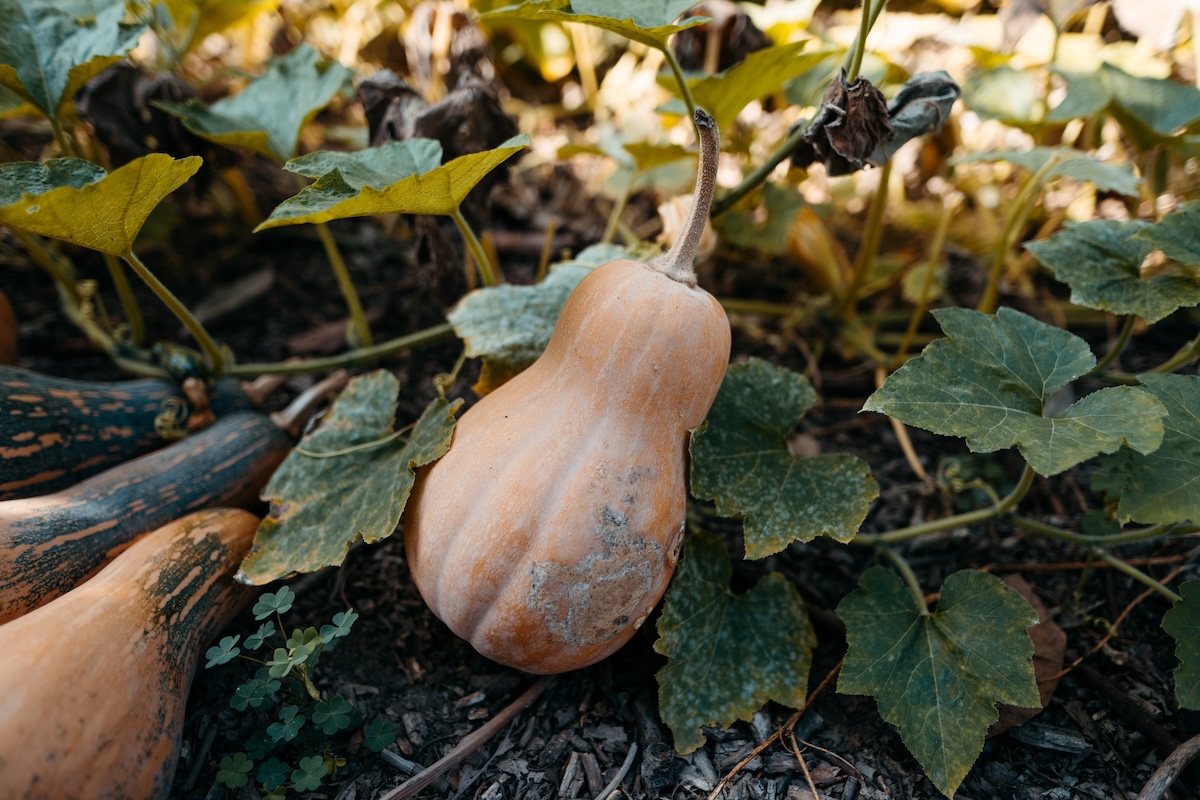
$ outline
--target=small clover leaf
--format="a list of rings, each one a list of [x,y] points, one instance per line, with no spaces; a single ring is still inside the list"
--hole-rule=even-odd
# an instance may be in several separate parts
[[[327,735],[331,735],[350,726],[350,717],[353,707],[345,698],[339,695],[333,695],[327,700],[316,703],[312,712],[312,719],[315,724],[321,726],[322,731]]]
[[[216,778],[218,782],[230,789],[236,789],[246,786],[248,782],[248,774],[253,767],[253,763],[242,751],[230,756],[222,757]]]
[[[282,708],[280,712],[280,721],[270,724],[267,729],[268,736],[275,742],[290,741],[296,737],[307,720],[301,713],[298,706],[290,705]]]
[[[299,662],[294,661],[289,651],[283,648],[276,648],[273,654],[273,658],[267,662],[269,676],[275,678],[280,678],[286,675],[296,663],[302,663],[303,659]]]
[[[272,758],[260,766],[256,775],[258,781],[265,789],[271,792],[283,786],[288,780],[290,769],[288,765],[276,757]]]
[[[304,629],[295,629],[292,635],[286,642],[290,655],[290,659],[293,664],[302,664],[324,643],[322,638],[314,626]]]
[[[364,741],[365,746],[372,751],[377,753],[381,752],[396,739],[396,726],[391,721],[380,718],[376,718],[367,725],[364,731],[365,736]]]
[[[230,702],[231,707],[242,712],[248,707],[259,708],[280,688],[280,682],[276,680],[265,680],[256,677],[238,686]]]
[[[326,777],[327,771],[323,759],[320,754],[300,759],[298,768],[292,772],[292,780],[294,787],[299,791],[312,791],[320,787],[322,778]]]
[[[337,638],[348,635],[354,622],[359,618],[358,614],[351,609],[334,615],[333,625],[324,625],[320,631],[320,636],[326,643],[326,649],[331,648]]]
[[[257,760],[264,758],[276,748],[276,743],[269,735],[265,726],[260,725],[254,731],[246,740],[246,751],[250,758]]]
[[[267,621],[263,623],[255,633],[247,637],[244,643],[248,650],[256,650],[264,644],[266,639],[275,633],[275,623]]]
[[[256,620],[263,620],[275,613],[283,614],[291,608],[296,595],[286,586],[282,586],[278,592],[273,593],[269,592],[263,594],[253,608],[253,612]]]
[[[239,655],[241,650],[236,646],[241,636],[227,636],[222,638],[218,644],[208,649],[206,653],[207,662],[205,666],[209,668],[227,663]]]

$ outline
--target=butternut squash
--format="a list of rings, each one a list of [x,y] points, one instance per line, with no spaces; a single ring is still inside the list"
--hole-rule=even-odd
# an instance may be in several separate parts
[[[155,420],[167,399],[184,395],[174,382],[157,379],[99,383],[51,377],[25,370],[0,366],[0,501],[58,491],[113,466],[163,446],[167,441],[156,431]],[[209,397],[212,409],[218,416],[249,407],[249,402],[235,380],[220,381]]]
[[[259,519],[244,510],[216,509],[193,514],[147,534],[86,583],[27,615],[0,626],[0,797],[24,800],[62,800],[104,798],[150,800],[167,796],[177,761],[187,696],[199,653],[253,594],[231,578],[250,546]]]
[[[730,351],[730,328],[722,308],[710,294],[697,287],[692,262],[712,198],[719,148],[715,123],[701,110],[695,117],[701,134],[700,174],[687,230],[664,257],[646,264],[623,260],[602,264],[582,280],[567,301],[545,352],[533,365],[470,408],[458,423],[449,453],[419,473],[408,504],[405,539],[409,569],[427,604],[451,629],[493,660],[535,673],[555,673],[589,665],[615,651],[631,637],[661,597],[676,563],[684,532],[686,448],[690,430],[701,425],[723,379]]]
[[[193,511],[218,506],[256,506],[258,493],[290,448],[290,440],[267,418],[251,411],[227,415],[211,427],[156,452],[117,466],[66,490],[51,495],[0,502],[0,624],[13,619],[69,591],[98,570],[140,535]]]
[[[18,354],[17,327],[17,321],[11,305],[4,293],[0,291],[0,365],[10,365],[16,363]]]

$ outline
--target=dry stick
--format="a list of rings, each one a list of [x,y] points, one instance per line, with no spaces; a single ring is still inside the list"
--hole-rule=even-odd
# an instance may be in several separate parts
[[[933,486],[934,482],[921,463],[905,427],[901,422],[893,417],[888,418],[905,457],[914,473],[927,485]],[[879,365],[875,372],[875,377],[877,388],[883,385],[887,372],[883,365]]]
[[[1159,800],[1188,764],[1200,754],[1200,735],[1196,735],[1185,742],[1173,751],[1154,772],[1135,800]]]
[[[443,757],[421,772],[379,798],[379,800],[401,800],[412,796],[428,786],[444,773],[458,764],[496,734],[518,714],[540,696],[553,680],[555,676],[543,676],[533,683],[524,693],[485,724],[465,737]]]
[[[776,741],[781,739],[783,731],[791,731],[823,691],[829,686],[839,673],[844,664],[844,657],[830,672],[807,698],[803,707],[795,712],[785,723],[759,745],[754,750],[731,769],[721,780],[709,795],[707,800],[715,800],[735,776],[751,761]]]
[[[619,786],[631,767],[638,748],[636,743],[631,743],[630,748],[622,764],[614,778],[604,787],[596,797],[595,800],[606,800]]]
[[[789,731],[788,744],[788,748],[796,758],[803,773],[810,790],[814,798],[820,797],[813,778],[809,769],[797,745],[794,732]]]

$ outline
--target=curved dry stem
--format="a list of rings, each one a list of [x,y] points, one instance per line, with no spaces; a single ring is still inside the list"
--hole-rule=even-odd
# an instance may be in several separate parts
[[[698,175],[691,209],[683,231],[668,252],[650,262],[650,267],[687,286],[695,286],[697,281],[694,266],[697,249],[706,224],[715,189],[720,150],[719,130],[713,118],[702,109],[696,109],[694,120],[699,139],[699,154]]]

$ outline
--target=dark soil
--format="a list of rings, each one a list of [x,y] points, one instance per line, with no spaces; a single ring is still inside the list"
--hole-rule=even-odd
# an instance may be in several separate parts
[[[958,798],[1131,799],[1173,745],[1200,732],[1200,717],[1178,711],[1173,694],[1174,642],[1158,627],[1167,602],[1112,570],[1094,569],[1080,582],[1083,551],[1002,525],[984,524],[913,542],[903,549],[928,589],[953,571],[970,567],[1022,572],[1068,635],[1068,661],[1082,661],[1066,674],[1045,713],[1021,727],[990,740]],[[611,781],[628,798],[703,798],[794,712],[771,704],[749,721],[709,732],[707,745],[686,757],[672,753],[670,733],[657,717],[655,673],[664,660],[653,652],[653,619],[623,650],[598,665],[554,678],[537,701],[420,795],[429,798],[596,798]],[[378,545],[353,549],[343,566],[290,582],[300,599],[285,619],[290,626],[322,625],[349,606],[361,614],[351,635],[321,660],[316,685],[349,698],[368,719],[382,717],[396,722],[395,755],[427,767],[514,700],[536,679],[482,658],[430,614],[407,576],[401,534]],[[230,218],[191,216],[139,250],[147,263],[189,304],[228,294],[236,280],[266,269],[263,290],[241,297],[236,308],[208,321],[210,330],[245,362],[279,360],[296,354],[294,337],[343,318],[344,309],[318,240],[302,227],[249,236]],[[934,798],[939,796],[870,698],[839,695],[832,686],[822,691],[793,731],[741,766],[727,786],[728,798],[811,798],[810,783],[826,798]],[[849,452],[867,460],[882,490],[864,529],[886,530],[955,511],[954,504],[982,499],[944,496],[915,479],[885,418],[857,413],[871,386],[871,374],[828,360],[822,364],[822,402],[801,424],[825,452]],[[442,322],[444,311],[427,268],[417,264],[406,225],[386,236],[373,222],[347,222],[334,226],[381,341]],[[123,376],[61,316],[50,281],[0,238],[0,288],[13,300],[21,326],[22,366],[49,374],[103,380]],[[257,797],[251,788],[232,793],[215,780],[220,758],[241,750],[253,724],[228,704],[234,689],[252,670],[236,663],[200,673],[192,689],[173,797],[188,800]],[[837,667],[846,645],[834,610],[870,562],[868,551],[819,540],[759,562],[735,562],[734,587],[741,591],[772,569],[792,579],[811,606],[819,639],[809,690]],[[311,798],[377,798],[409,777],[404,770],[365,748],[358,734],[330,738],[329,752],[347,761]],[[413,420],[434,394],[431,378],[452,367],[461,346],[450,339],[384,361],[402,382],[399,420]],[[990,480],[1000,488],[1020,473],[1013,458],[972,459],[958,443],[912,431],[915,446],[931,472],[947,459],[998,471]],[[1032,517],[1074,525],[1083,497],[1071,480],[1039,481],[1022,507]],[[799,349],[769,347],[770,319],[735,326],[734,358],[756,353],[801,371],[810,366]],[[1178,580],[1200,577],[1187,541],[1123,548],[1123,557],[1152,559],[1146,569],[1160,578],[1183,564]],[[176,323],[139,287],[151,339],[185,341]],[[511,280],[530,280],[538,249],[514,245],[502,256]],[[575,247],[596,234],[605,210],[576,199],[588,221],[566,229]],[[313,378],[293,378],[269,398],[269,411],[281,407]],[[109,286],[102,263],[72,250],[79,272]],[[706,518],[738,554],[740,528],[731,521]],[[229,630],[246,636],[258,627],[246,611]],[[1106,626],[1132,604],[1115,635],[1097,649]],[[1176,798],[1194,797],[1200,782],[1172,788]],[[470,398],[470,365],[453,392]],[[754,265],[741,263],[742,287],[754,284]],[[514,213],[502,224],[526,233]],[[623,764],[634,743],[638,752],[626,769]]]

